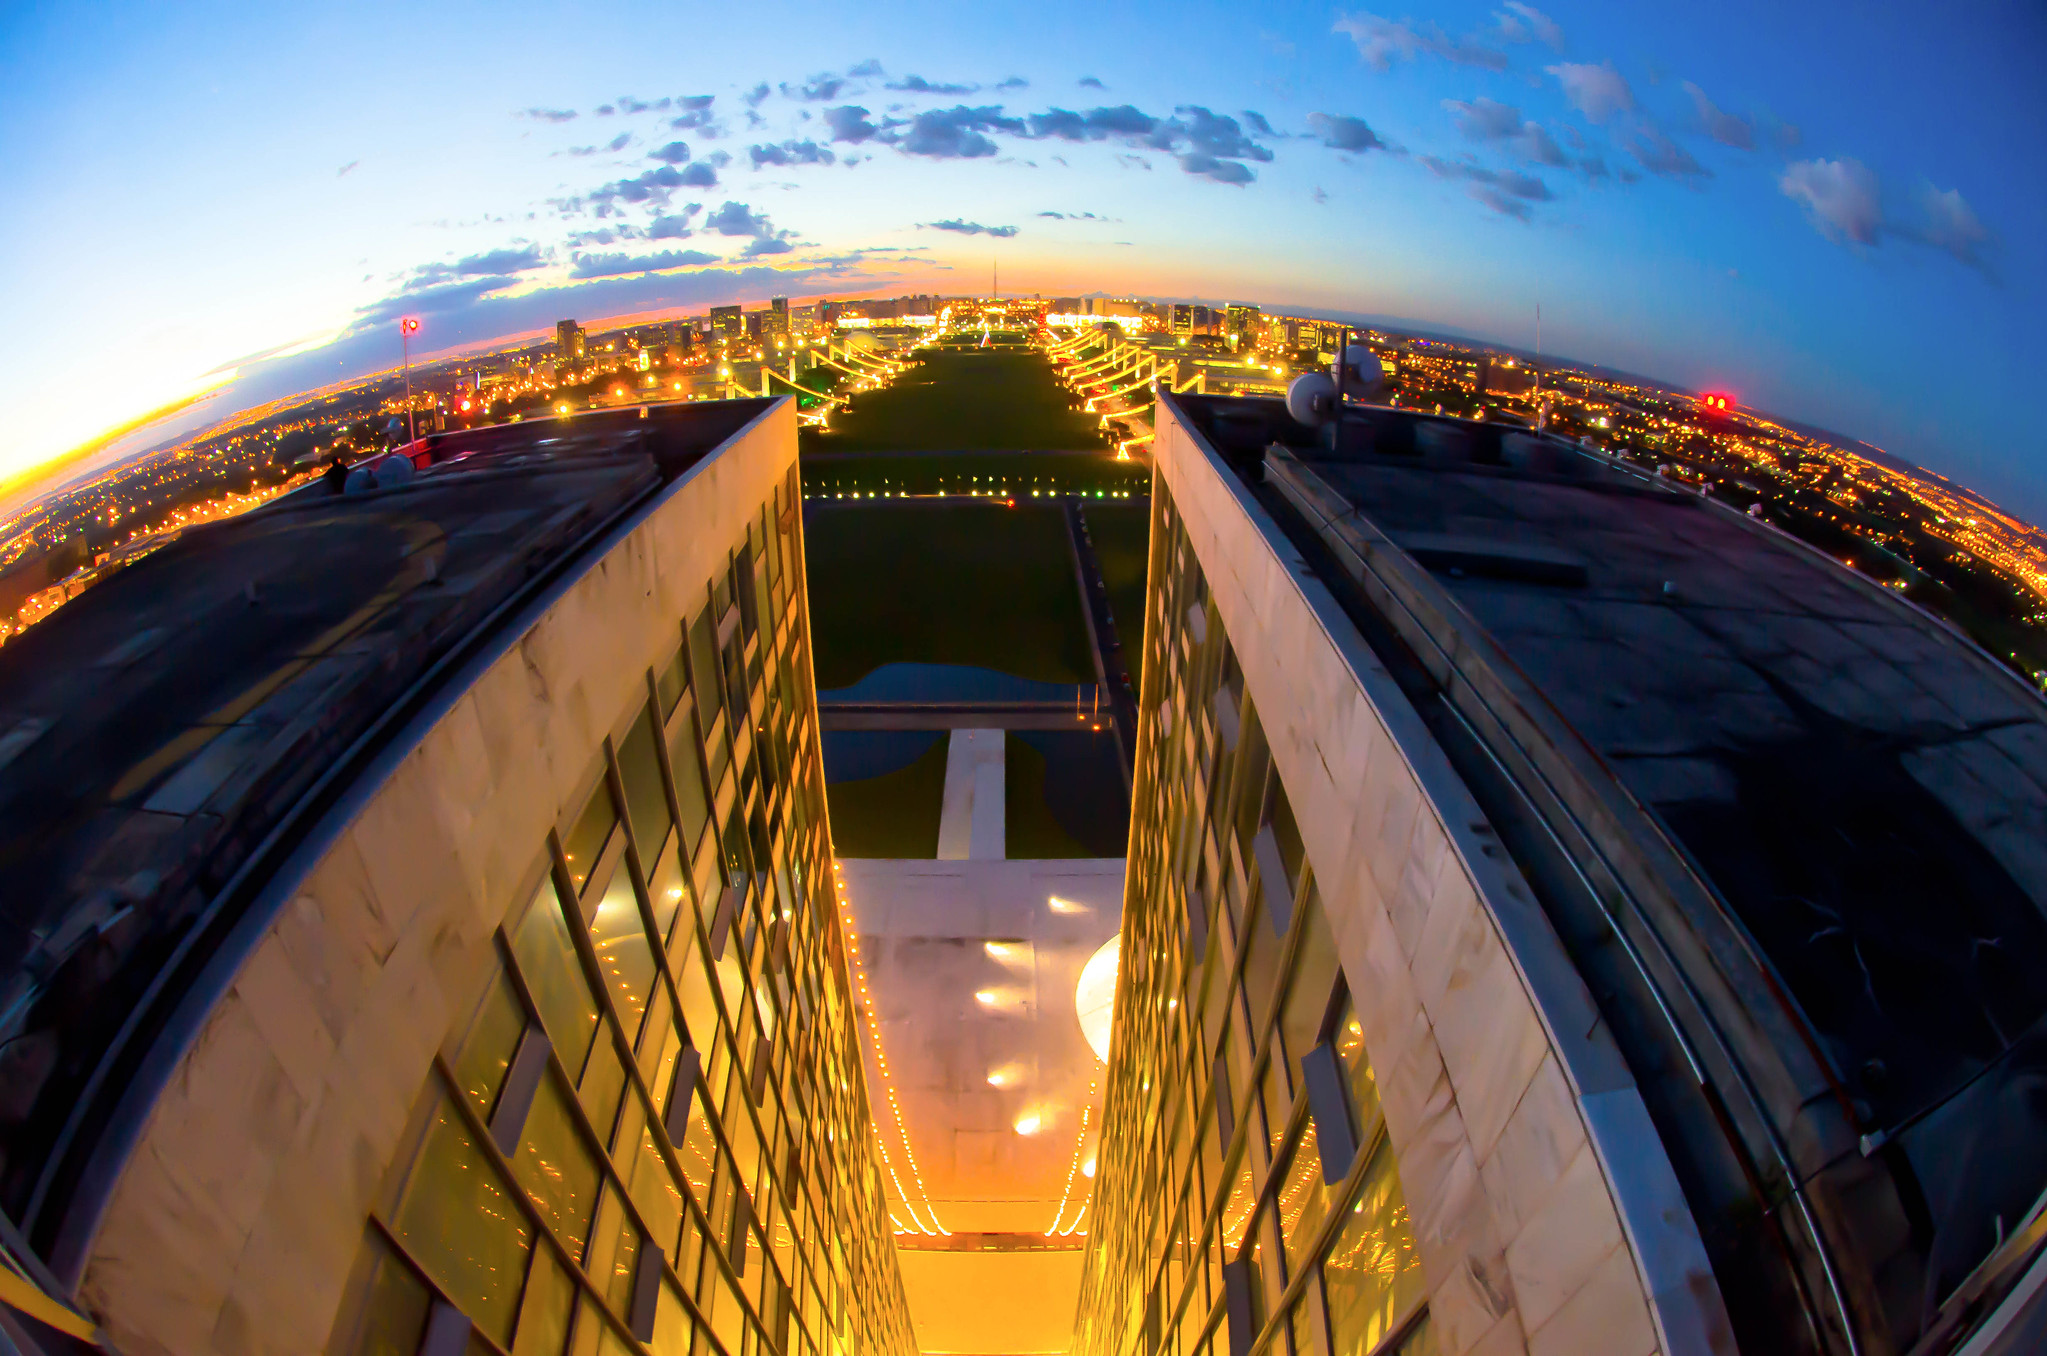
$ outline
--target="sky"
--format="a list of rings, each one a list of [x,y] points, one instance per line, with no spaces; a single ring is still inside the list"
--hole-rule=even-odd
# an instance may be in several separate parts
[[[47,461],[149,410],[206,391],[205,417],[396,364],[399,316],[418,315],[429,355],[599,317],[767,298],[984,291],[996,263],[1005,293],[1138,293],[1389,317],[1524,348],[1562,357],[1623,368],[1862,438],[2047,522],[2047,444],[2032,399],[2045,386],[2037,336],[2047,292],[2047,7],[2025,0],[1946,5],[1732,1],[1711,7],[1512,1],[1383,7],[1289,3],[477,5],[178,4],[0,5],[0,299],[0,480]]]

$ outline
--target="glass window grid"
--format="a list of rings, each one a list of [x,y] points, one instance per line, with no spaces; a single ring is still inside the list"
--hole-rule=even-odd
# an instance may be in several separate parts
[[[601,1174],[601,1191],[644,1240],[651,1233],[626,1184],[644,1140],[654,1146],[680,1199],[688,1242],[679,1255],[666,1258],[665,1279],[693,1326],[697,1352],[709,1331],[730,1326],[704,1311],[698,1297],[712,1295],[710,1254],[717,1254],[717,1276],[742,1302],[741,1338],[728,1356],[748,1356],[764,1342],[761,1332],[778,1317],[760,1313],[766,1296],[776,1296],[790,1323],[786,1353],[854,1350],[907,1351],[913,1348],[892,1246],[884,1228],[878,1173],[873,1166],[863,1079],[846,1076],[857,1054],[849,1041],[831,1042],[815,1021],[784,1021],[788,1005],[772,984],[760,987],[768,949],[760,946],[739,992],[749,1008],[772,1013],[775,1034],[766,1055],[759,1105],[740,1089],[732,1052],[749,1051],[757,1020],[736,1024],[722,984],[714,977],[709,985],[718,1031],[688,1034],[703,1054],[705,1074],[715,1067],[730,1087],[722,1107],[703,1118],[713,1137],[718,1174],[737,1164],[726,1116],[744,1116],[744,1129],[761,1149],[749,1195],[759,1229],[769,1234],[766,1247],[749,1247],[748,1278],[738,1278],[666,1135],[658,1103],[628,1042],[586,924],[569,932],[626,1084],[613,1125],[598,1128],[572,1094],[570,1116]],[[775,912],[786,917],[776,957],[811,987],[834,993],[833,1011],[851,1010],[842,997],[846,984],[835,911],[801,903],[829,898],[823,839],[813,815],[802,829],[787,823],[797,797],[778,794],[796,778],[773,746],[774,789],[764,815],[771,857],[787,887]],[[576,921],[616,871],[627,874],[659,971],[647,1002],[667,1002],[674,1031],[688,1031],[675,990],[679,965],[708,964],[707,918],[696,893],[696,874],[686,864],[681,872],[686,908],[677,908],[672,928],[690,927],[695,935],[676,946],[677,931],[662,936],[655,920],[641,848],[623,821],[609,831],[607,845],[583,880],[582,899],[570,908]],[[776,735],[797,718],[786,702],[809,689],[800,607],[788,606],[793,572],[763,567],[753,581],[769,627],[745,633],[747,702],[718,704],[748,712],[752,725],[772,719]],[[437,1055],[433,1076],[442,1098],[459,1103],[459,1113],[500,1172],[535,1235],[544,1235],[553,1260],[575,1279],[577,1292],[604,1317],[606,1345],[632,1345],[617,1306],[607,1303],[601,1279],[586,1275],[522,1189],[488,1130],[487,1120],[444,1055]],[[651,672],[647,675],[649,707],[670,711],[656,750],[672,823],[654,860],[667,853],[688,854],[667,741],[677,717],[689,721],[702,759],[701,713],[692,697],[696,676],[675,692],[674,671],[690,668],[686,632],[678,656],[661,670],[670,690]],[[509,948],[509,934],[523,919],[523,908],[499,930],[499,961],[532,1026],[539,1013]],[[578,898],[557,834],[549,834],[547,872],[560,900],[539,896],[543,907]],[[380,1216],[371,1220],[387,1251],[440,1298],[447,1298]],[[627,804],[614,748],[608,739],[594,799],[605,796],[614,808]],[[815,741],[804,727],[797,743],[812,805],[819,803]],[[746,882],[745,912],[751,919],[764,906],[763,873]],[[554,1051],[547,1076],[574,1090],[578,1079]],[[720,828],[713,815],[695,851],[718,853]],[[822,1094],[808,1111],[788,1093],[799,1085]],[[822,1079],[810,1068],[796,1081],[789,1072],[800,1057],[823,1069]],[[793,515],[784,513],[772,540],[794,532]],[[800,535],[776,552],[800,560]],[[602,1142],[629,1125],[613,1156]],[[841,1234],[853,1226],[854,1249],[848,1260]],[[802,1187],[792,1192],[788,1176],[800,1162]],[[855,1322],[849,1295],[868,1298]],[[706,1086],[698,1095],[706,1110],[717,1089]],[[767,513],[762,510],[755,540],[766,531]],[[801,1238],[790,1235],[795,1218],[805,1225]],[[577,1352],[587,1348],[584,1336],[571,1339]],[[787,864],[792,851],[801,855],[793,872]],[[681,1269],[696,1272],[703,1271],[686,1284]],[[785,496],[794,501],[793,471]],[[728,767],[720,780],[729,785],[734,775]],[[849,1259],[861,1274],[847,1275]],[[483,1346],[500,1349],[479,1334]]]
[[[1155,479],[1140,767],[1130,870],[1135,885],[1126,917],[1119,1007],[1136,1018],[1119,1035],[1119,1070],[1112,1071],[1100,1160],[1104,1165],[1085,1269],[1076,1351],[1101,1356],[1158,1350],[1188,1356],[1215,1340],[1224,1356],[1227,1305],[1220,1288],[1221,1234],[1233,1187],[1248,1163],[1256,1193],[1249,1227],[1261,1228],[1300,1153],[1313,1153],[1306,1098],[1297,1094],[1300,1055],[1279,1038],[1315,893],[1306,861],[1288,860],[1294,906],[1272,966],[1272,992],[1249,1029],[1256,1034],[1248,1075],[1229,1080],[1235,1125],[1212,1181],[1208,1143],[1159,1157],[1165,1119],[1156,1108],[1177,1078],[1197,1108],[1202,1139],[1215,1135],[1215,1068],[1231,1068],[1220,1043],[1241,1040],[1250,929],[1266,927],[1262,888],[1232,840],[1246,791],[1234,784],[1248,744],[1261,741],[1249,700],[1240,700],[1236,747],[1221,748],[1208,697],[1237,668],[1169,496]],[[1320,1262],[1335,1244],[1385,1131],[1376,1103],[1356,1128],[1360,1148],[1345,1184],[1324,1191],[1332,1204],[1309,1238],[1298,1238],[1281,1293],[1261,1307],[1254,1352],[1285,1352],[1304,1316],[1321,1321]],[[1203,1193],[1199,1243],[1187,1248],[1187,1264],[1151,1253],[1165,1216]],[[1204,883],[1205,947],[1188,955],[1188,886]],[[1220,969],[1228,974],[1221,1032],[1194,1001]],[[1260,1089],[1277,1086],[1286,1118],[1278,1134],[1263,1134]],[[1426,1321],[1425,1305],[1415,1304],[1376,1350],[1392,1351]],[[1264,760],[1253,832],[1275,812],[1269,757]],[[1240,908],[1211,865],[1235,857],[1224,870],[1246,887]],[[1200,609],[1207,637],[1197,643],[1185,618],[1190,608]],[[1330,1351],[1326,1322],[1308,1349]],[[1153,1097],[1153,1079],[1168,1085]]]

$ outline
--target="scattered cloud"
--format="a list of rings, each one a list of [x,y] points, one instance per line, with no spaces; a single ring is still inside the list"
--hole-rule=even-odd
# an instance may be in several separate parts
[[[1011,238],[1018,234],[1019,228],[1013,225],[990,226],[958,219],[950,219],[936,222],[920,223],[920,228],[937,230],[967,235],[986,235],[999,238]]]
[[[534,107],[523,110],[518,116],[553,123],[562,123],[575,119],[578,115],[575,110],[568,110]]]
[[[787,140],[778,144],[752,145],[748,152],[753,168],[757,170],[766,165],[784,166],[834,164],[836,157],[833,152],[811,140]]]
[[[974,93],[981,87],[977,84],[932,82],[919,75],[911,74],[898,81],[888,83],[885,88],[895,91],[937,95],[956,96]]]
[[[1355,153],[1386,149],[1386,144],[1362,118],[1311,111],[1307,116],[1307,123],[1321,139],[1325,146],[1341,151]]]
[[[570,270],[570,277],[580,279],[602,278],[653,272],[719,262],[718,256],[699,251],[683,251],[670,250],[637,256],[620,253],[578,255]]]
[[[1107,221],[1114,220],[1092,212],[1063,212],[1047,210],[1036,213],[1038,217],[1059,220],[1082,221]]]
[[[1779,179],[1780,191],[1804,208],[1815,227],[1826,237],[1867,246],[1875,246],[1884,227],[1877,176],[1859,161],[1845,157],[1838,160],[1813,159],[1789,164]]]
[[[1138,148],[1177,154],[1184,172],[1226,183],[1244,185],[1256,176],[1244,161],[1270,162],[1273,151],[1258,142],[1236,119],[1193,104],[1178,107],[1173,118],[1160,119],[1127,104],[1080,112],[1056,107],[1028,117],[1028,136],[1077,142],[1115,139]],[[1253,132],[1270,132],[1270,126],[1261,115],[1246,114],[1255,120]],[[1132,160],[1148,169],[1150,165],[1135,157],[1122,157],[1127,164]]]
[[[666,206],[674,190],[684,187],[712,187],[717,183],[715,163],[703,159],[680,169],[671,164],[665,164],[632,177],[615,180],[591,191],[587,196],[588,202],[606,206],[620,203],[631,204],[651,203],[657,206]],[[582,206],[583,199],[570,199],[566,205],[571,208]]]
[[[1755,129],[1752,121],[1719,109],[1697,84],[1687,81],[1681,86],[1693,101],[1700,126],[1707,136],[1724,145],[1743,150],[1752,150],[1755,144]]]
[[[1005,116],[1000,105],[973,107],[957,105],[951,109],[920,112],[909,121],[906,130],[896,132],[889,138],[898,149],[908,154],[940,159],[987,157],[996,154],[997,146],[984,134],[990,130],[1021,134],[1027,130],[1024,120]]]
[[[687,144],[677,139],[648,153],[650,157],[670,164],[681,164],[690,160],[692,154]]]
[[[1500,41],[1512,43],[1540,42],[1556,50],[1561,50],[1564,44],[1562,29],[1549,16],[1520,0],[1507,0],[1504,9],[1496,14],[1496,34]]]
[[[754,212],[748,205],[728,199],[720,208],[706,217],[703,224],[705,229],[730,237],[757,235],[770,228],[768,218],[763,214]]]
[[[1514,153],[1525,159],[1549,166],[1562,167],[1568,163],[1568,158],[1549,132],[1538,124],[1524,119],[1518,108],[1487,98],[1481,97],[1469,102],[1446,100],[1443,105],[1450,113],[1460,133],[1470,140],[1503,143]]]
[[[708,137],[715,137],[722,132],[722,127],[717,123],[713,111],[714,95],[676,97],[674,105],[678,111],[677,116],[671,119],[668,125],[674,130],[696,130]]]
[[[488,278],[497,280],[495,286],[507,285],[513,275],[543,267],[548,263],[548,255],[535,243],[517,247],[508,247],[467,256],[452,263],[430,263],[416,268],[401,289],[402,294],[416,295],[434,291],[451,279]]]
[[[835,97],[848,85],[845,78],[827,72],[818,74],[795,86],[785,82],[780,85],[781,92],[785,97],[806,102],[823,102]],[[749,96],[749,103],[758,103]]]
[[[593,111],[597,116],[613,116],[616,112],[616,107],[608,103],[597,106]]]
[[[786,237],[779,235],[762,235],[751,241],[741,252],[741,258],[754,258],[791,252],[794,247]]]
[[[1276,138],[1280,135],[1264,115],[1254,110],[1243,110],[1242,115],[1245,125],[1249,127],[1253,134],[1270,138]]]
[[[1988,254],[1996,242],[1993,234],[1958,190],[1940,190],[1924,182],[1913,197],[1913,212],[1903,217],[1887,209],[1878,176],[1860,161],[1845,156],[1837,160],[1815,159],[1789,164],[1779,179],[1779,189],[1805,209],[1814,227],[1829,239],[1864,247],[1876,247],[1886,236],[1936,248],[1961,263],[1991,276]]]
[[[851,79],[866,79],[877,78],[884,74],[884,69],[878,59],[868,58],[850,67],[847,73]]]
[[[1917,195],[1923,221],[1905,229],[1905,234],[1948,253],[1960,262],[1989,273],[1986,250],[1993,244],[1993,236],[1958,190],[1938,190],[1926,183]]]
[[[360,160],[351,160],[337,169],[337,177],[344,177],[360,165]]]
[[[646,237],[652,239],[679,239],[686,238],[693,234],[689,221],[701,208],[701,204],[689,204],[680,212],[656,216],[648,225],[645,231]]]
[[[357,313],[353,326],[359,328],[384,323],[404,315],[440,314],[466,307],[489,294],[507,289],[519,280],[514,276],[472,279],[400,293],[367,306]]]
[[[879,135],[880,130],[870,119],[869,110],[861,106],[845,105],[824,110],[823,118],[831,133],[831,141],[855,144],[868,141]]]
[[[1160,125],[1160,120],[1127,105],[1097,108],[1084,113],[1054,107],[1043,114],[1033,114],[1028,118],[1032,137],[1054,138],[1077,142],[1109,138],[1150,137]]]
[[[531,270],[544,266],[547,261],[546,253],[535,243],[516,248],[508,247],[467,256],[457,261],[453,268],[455,273],[462,276],[501,275]]]
[[[1019,90],[1027,87],[1029,82],[1021,76],[1013,76],[1003,80],[993,87],[998,91],[1004,91]]]
[[[765,82],[761,82],[740,97],[751,108],[755,108],[767,98],[771,92],[769,85]]]
[[[629,115],[633,115],[659,108],[664,109],[668,107],[670,101],[664,98],[657,104],[640,100],[632,96],[621,96],[617,103],[620,112]]]
[[[1610,64],[1563,63],[1546,68],[1559,82],[1569,102],[1590,120],[1600,123],[1620,113],[1632,112],[1636,106],[1630,85]]]
[[[1713,176],[1694,157],[1654,126],[1644,122],[1622,138],[1622,144],[1647,171],[1659,175],[1682,178],[1707,178]]]
[[[1392,21],[1364,12],[1338,15],[1331,30],[1351,37],[1362,60],[1377,70],[1386,71],[1397,61],[1412,60],[1421,55],[1434,55],[1455,63],[1503,71],[1509,62],[1505,53],[1474,38],[1452,39],[1435,23],[1418,24],[1411,20]]]
[[[1101,90],[1107,88],[1099,78],[1090,75],[1081,77],[1077,82],[1079,87]]]
[[[621,133],[603,146],[605,152],[615,152],[623,149],[630,144],[632,137],[630,133]]]
[[[1517,171],[1495,171],[1468,160],[1451,162],[1430,155],[1419,158],[1431,172],[1442,178],[1467,181],[1469,195],[1497,213],[1525,221],[1531,217],[1531,203],[1552,200],[1554,195],[1542,179]]]

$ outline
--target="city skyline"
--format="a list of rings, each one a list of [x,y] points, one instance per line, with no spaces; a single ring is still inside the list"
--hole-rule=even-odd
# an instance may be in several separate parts
[[[2047,498],[2025,409],[2022,319],[2043,292],[2039,264],[2014,246],[2042,211],[2040,178],[1983,128],[2038,125],[2038,98],[2015,74],[2042,29],[2016,6],[1920,32],[1903,21],[1724,13],[1709,32],[1586,6],[1454,5],[1410,17],[1353,10],[1055,12],[999,47],[947,12],[897,9],[883,19],[790,12],[732,29],[653,14],[600,24],[438,14],[261,27],[215,15],[129,16],[87,34],[65,15],[15,16],[5,39],[31,72],[0,103],[26,211],[11,222],[9,291],[30,317],[4,340],[18,414],[0,457],[5,478],[197,389],[219,388],[208,415],[393,366],[398,314],[419,314],[426,356],[552,328],[554,321],[867,292],[976,292],[997,260],[1006,292],[1133,291],[1388,317],[1527,349],[1542,305],[1544,352],[1696,388],[1732,389],[1744,404],[1873,442],[2039,521]],[[111,209],[118,193],[149,205],[147,229]],[[397,30],[418,62],[377,60]],[[1879,91],[1865,77],[1888,66],[1913,75]]]

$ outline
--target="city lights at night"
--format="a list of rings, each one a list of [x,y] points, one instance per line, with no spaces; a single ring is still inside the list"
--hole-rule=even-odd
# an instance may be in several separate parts
[[[2047,210],[2047,11],[2006,0],[1951,9],[1433,0],[1414,11],[1226,5],[606,7],[156,5],[8,11],[0,489],[0,1354],[405,1356],[2031,1356],[2047,1334],[2047,444],[2034,403]]]

